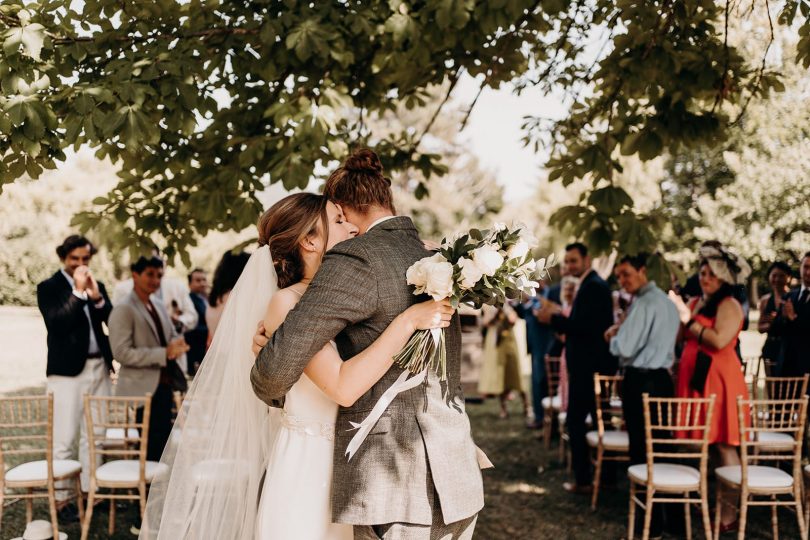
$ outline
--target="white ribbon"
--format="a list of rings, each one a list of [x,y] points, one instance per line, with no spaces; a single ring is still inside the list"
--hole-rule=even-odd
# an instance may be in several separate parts
[[[405,370],[398,378],[382,395],[372,409],[366,418],[361,423],[349,422],[352,426],[352,430],[358,430],[347,446],[346,453],[349,462],[350,461],[387,408],[398,394],[413,388],[424,382],[427,375],[427,368],[425,370],[411,378],[407,379],[410,372]]]

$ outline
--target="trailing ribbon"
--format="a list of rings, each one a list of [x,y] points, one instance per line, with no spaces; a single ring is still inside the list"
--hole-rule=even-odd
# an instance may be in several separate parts
[[[365,419],[361,423],[350,422],[352,430],[358,430],[347,446],[346,453],[349,462],[350,461],[387,408],[399,393],[412,389],[424,382],[427,375],[427,368],[420,373],[407,380],[410,371],[405,370],[391,386],[384,392]]]

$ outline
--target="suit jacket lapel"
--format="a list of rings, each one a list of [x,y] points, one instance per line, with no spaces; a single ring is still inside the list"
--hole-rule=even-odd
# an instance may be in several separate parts
[[[139,313],[144,320],[145,320],[155,336],[156,342],[160,342],[159,334],[152,318],[143,302],[138,298],[134,291],[129,295],[129,301]]]

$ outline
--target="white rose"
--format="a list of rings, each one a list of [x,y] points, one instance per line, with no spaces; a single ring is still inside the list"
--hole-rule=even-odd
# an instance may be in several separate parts
[[[425,269],[427,277],[425,288],[425,292],[431,296],[437,301],[450,297],[453,291],[453,265],[446,260],[441,254],[438,253],[425,261]]]
[[[472,259],[486,276],[493,276],[502,265],[504,261],[504,258],[493,246],[485,245],[472,251]]]
[[[529,252],[529,245],[522,240],[518,240],[517,242],[510,247],[507,251],[507,258],[511,260],[512,259],[518,259],[522,260]]]
[[[416,286],[416,293],[419,294],[423,293],[427,282],[427,278],[426,263],[428,259],[427,257],[416,262],[407,270],[406,274],[407,284]]]
[[[468,289],[474,287],[481,279],[483,275],[483,272],[477,264],[473,260],[463,257],[457,262],[461,270],[461,280],[460,284],[462,288]]]

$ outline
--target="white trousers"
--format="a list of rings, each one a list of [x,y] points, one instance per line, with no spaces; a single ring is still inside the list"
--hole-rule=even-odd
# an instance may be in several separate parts
[[[89,474],[90,468],[89,449],[83,403],[84,394],[107,396],[111,395],[111,382],[108,369],[103,359],[88,359],[82,372],[74,377],[52,375],[47,377],[47,388],[54,396],[53,459],[75,459],[77,436],[79,436],[78,447],[79,460],[82,466],[81,481],[82,490],[86,492],[89,487]],[[66,500],[70,495],[69,484],[58,485],[57,500]]]

